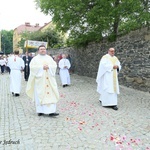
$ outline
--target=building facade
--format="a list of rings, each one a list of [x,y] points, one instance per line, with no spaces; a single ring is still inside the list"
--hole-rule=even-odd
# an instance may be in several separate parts
[[[21,40],[21,34],[24,32],[33,32],[38,31],[41,27],[38,23],[34,25],[32,25],[28,22],[25,22],[25,24],[21,25],[14,29],[13,38],[13,51],[18,50],[19,50],[19,53],[23,53],[23,49],[20,48],[19,45],[18,45]]]

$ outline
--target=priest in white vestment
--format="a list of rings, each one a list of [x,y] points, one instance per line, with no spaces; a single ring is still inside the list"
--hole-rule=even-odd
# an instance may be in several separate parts
[[[7,64],[10,69],[10,92],[15,96],[20,96],[21,88],[22,72],[24,68],[24,62],[20,56],[19,58],[19,51],[15,51],[13,56],[12,54],[8,59],[8,64]]]
[[[38,55],[32,58],[31,62],[30,63],[30,72],[29,79],[27,83],[26,91],[27,95],[35,101],[37,115],[40,116],[44,114],[49,114],[49,116],[56,116],[60,114],[58,113],[56,113],[56,104],[59,100],[59,94],[57,85],[56,81],[55,76],[57,65],[55,61],[54,61],[52,57],[46,54],[46,48],[44,45],[40,45],[38,49]]]
[[[70,76],[69,69],[71,66],[71,65],[68,59],[67,59],[65,54],[62,54],[62,58],[59,62],[59,66],[60,70],[59,72],[61,81],[62,82],[62,86],[65,87],[69,85],[70,85]]]
[[[111,48],[108,50],[108,54],[104,55],[100,61],[99,68],[98,67],[98,72],[96,80],[97,84],[97,91],[100,95],[100,99],[99,99],[102,104],[102,106],[111,106],[114,110],[118,110],[117,103],[117,94],[119,94],[119,87],[118,78],[118,74],[121,69],[121,67],[120,62],[116,56],[114,56],[115,52],[115,49],[113,48]]]

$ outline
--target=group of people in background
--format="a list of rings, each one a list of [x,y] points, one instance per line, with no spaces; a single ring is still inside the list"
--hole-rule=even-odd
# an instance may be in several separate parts
[[[71,84],[70,79],[70,70],[72,62],[70,55],[64,53],[56,56],[48,55],[45,47],[46,46],[42,45],[38,47],[38,54],[32,58],[27,51],[24,56],[20,58],[19,51],[14,51],[14,54],[10,55],[7,59],[0,57],[0,65],[9,67],[10,71],[10,91],[15,97],[20,96],[22,75],[22,72],[24,72],[24,78],[26,82],[27,80],[26,94],[35,101],[36,107],[36,111],[39,116],[46,114],[48,114],[51,116],[56,116],[60,114],[56,112],[56,104],[59,100],[59,94],[55,77],[57,70],[60,77],[62,86],[63,88],[68,86]],[[117,57],[113,55],[116,53],[114,48],[109,48],[108,53],[101,58],[99,66],[96,80],[97,84],[97,91],[100,95],[99,102],[104,106],[111,106],[114,110],[118,110],[117,103],[117,94],[119,94],[118,74],[121,69],[120,63]],[[4,73],[4,69],[2,66],[1,72]]]
[[[33,53],[30,53],[26,52],[25,54],[21,55],[19,55],[19,51],[14,51],[14,53],[7,56],[4,55],[0,57],[0,61],[1,73],[3,76],[4,72],[9,72],[10,74],[10,90],[14,96],[20,96],[21,82],[21,72],[25,73],[24,74],[24,78],[27,82],[30,74],[30,63],[33,57],[31,54]],[[71,62],[70,55],[66,54],[61,54],[54,56],[50,55],[50,56],[56,63],[58,71],[58,74],[60,75],[61,83],[62,81],[62,86],[65,87],[70,85],[70,70],[69,70],[71,66]]]
[[[61,54],[61,57],[57,57],[57,60],[56,58],[52,56],[47,54],[46,48],[44,45],[40,45],[38,49],[38,53],[35,57],[31,57],[29,53],[27,52],[22,56],[19,55],[19,51],[14,51],[14,53],[7,58],[7,62],[4,63],[4,66],[8,66],[10,70],[10,91],[12,95],[16,97],[20,96],[21,89],[22,73],[23,71],[24,73],[24,78],[26,82],[27,80],[26,94],[35,101],[36,107],[36,111],[38,114],[40,116],[44,114],[48,114],[51,116],[56,116],[60,114],[56,112],[56,103],[58,102],[59,98],[59,94],[55,77],[56,72],[56,68],[59,68],[59,73],[62,85],[62,87],[65,87],[70,85],[70,75],[69,70],[71,66],[71,63],[69,59],[67,59],[68,54]],[[1,63],[3,65],[2,60]]]
[[[14,53],[7,55],[0,55],[0,67],[2,76],[5,72],[9,72],[10,74],[10,69],[8,65],[8,60],[12,55],[13,57]],[[28,61],[28,59],[24,59],[26,58],[26,54],[24,55],[19,55],[21,54],[17,55],[22,58],[23,58],[23,59],[26,65],[27,63],[29,65],[30,61],[32,57],[32,53],[28,53],[29,60],[29,62],[25,62]],[[27,78],[26,76],[25,79]]]

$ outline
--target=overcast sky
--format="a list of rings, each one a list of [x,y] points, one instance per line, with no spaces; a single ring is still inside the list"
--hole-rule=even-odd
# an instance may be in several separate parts
[[[9,30],[14,29],[19,26],[25,23],[26,22],[30,22],[31,25],[36,25],[34,24],[39,23],[40,26],[43,26],[45,22],[46,23],[49,23],[47,22],[51,21],[51,17],[49,16],[44,15],[40,10],[37,10],[35,5],[34,0],[0,0],[0,30]]]

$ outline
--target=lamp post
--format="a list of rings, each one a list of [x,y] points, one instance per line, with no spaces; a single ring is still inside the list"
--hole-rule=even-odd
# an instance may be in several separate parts
[[[5,42],[4,44],[4,56],[5,54]]]
[[[27,45],[28,47],[28,42],[26,38],[26,52],[28,52],[28,48]]]
[[[5,36],[1,35],[1,51],[2,49],[5,55],[5,47],[4,38],[3,37]],[[3,46],[3,50],[2,48]]]
[[[2,47],[1,42],[1,30],[0,33],[0,52],[1,50],[1,45]]]
[[[0,53],[2,50],[1,45],[2,47],[1,42],[1,33],[2,29],[0,32]],[[1,14],[0,12],[0,16],[1,18]]]

